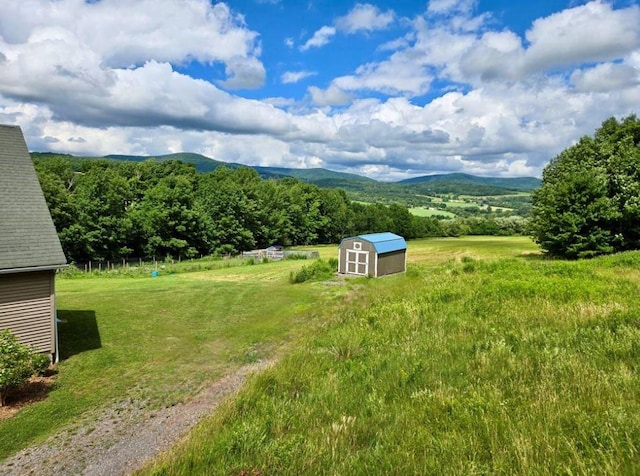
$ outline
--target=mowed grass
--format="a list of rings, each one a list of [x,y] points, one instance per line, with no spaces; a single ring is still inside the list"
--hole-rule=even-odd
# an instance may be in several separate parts
[[[325,324],[274,366],[252,379],[239,396],[199,426],[190,438],[141,474],[465,474],[637,474],[640,442],[640,252],[579,262],[543,260],[528,239],[478,238],[409,242],[410,262],[407,274],[376,280],[356,279],[361,291],[342,304],[323,308],[320,318]]]
[[[150,407],[168,406],[191,396],[207,382],[216,380],[224,373],[243,364],[272,357],[315,325],[313,307],[347,288],[315,288],[311,286],[291,286],[288,281],[289,272],[300,268],[306,261],[300,260],[171,275],[161,273],[159,277],[89,277],[57,280],[57,300],[62,361],[58,365],[55,386],[45,400],[27,407],[11,418],[0,422],[0,457],[5,457],[74,422],[87,421],[89,426],[97,411],[107,405],[122,404]]]

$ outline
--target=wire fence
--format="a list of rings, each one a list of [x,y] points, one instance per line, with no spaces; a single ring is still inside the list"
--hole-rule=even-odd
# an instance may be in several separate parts
[[[131,257],[118,260],[107,260],[103,261],[93,260],[85,262],[71,263],[70,267],[63,273],[70,274],[84,273],[93,274],[99,273],[122,274],[142,274],[163,272],[168,273],[214,269],[237,265],[241,265],[249,260],[258,261],[276,261],[284,259],[311,259],[319,257],[319,252],[315,251],[281,250],[268,250],[253,250],[236,255],[214,256],[201,256],[197,258],[184,259],[180,258],[175,259],[169,258],[162,260],[151,258],[135,258]]]

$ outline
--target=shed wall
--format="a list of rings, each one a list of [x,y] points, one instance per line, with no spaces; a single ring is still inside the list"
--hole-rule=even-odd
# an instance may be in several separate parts
[[[54,292],[54,285],[55,273],[51,271],[39,271],[4,275],[0,275],[0,329],[9,329],[24,344],[33,346],[38,352],[55,353],[54,320],[55,311]]]
[[[346,274],[354,274],[349,271],[347,267],[347,251],[357,251],[366,252],[368,255],[368,274],[374,275],[376,253],[373,244],[357,238],[347,239],[342,241],[339,251],[339,273]],[[358,251],[357,249],[359,243],[360,248]]]
[[[378,255],[378,270],[377,277],[402,272],[405,272],[406,249]]]

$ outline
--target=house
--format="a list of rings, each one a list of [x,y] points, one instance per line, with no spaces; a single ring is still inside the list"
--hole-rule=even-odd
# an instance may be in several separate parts
[[[379,277],[406,271],[406,254],[407,246],[403,237],[389,232],[384,233],[366,234],[343,239],[339,245],[338,272],[344,274]]]
[[[15,126],[0,125],[0,329],[9,329],[23,343],[31,346],[38,352],[57,355],[57,340],[55,294],[55,271],[67,265],[65,257],[21,130]]]

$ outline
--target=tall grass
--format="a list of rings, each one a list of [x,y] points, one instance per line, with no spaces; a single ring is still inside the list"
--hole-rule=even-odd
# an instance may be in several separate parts
[[[191,438],[144,473],[159,474],[600,474],[636,474],[640,444],[640,253],[625,254],[583,262],[560,262],[525,257],[482,260],[468,256],[427,266],[411,265],[406,275],[360,282],[361,292],[324,316],[326,326],[274,367],[254,378],[238,397],[196,429]]]

